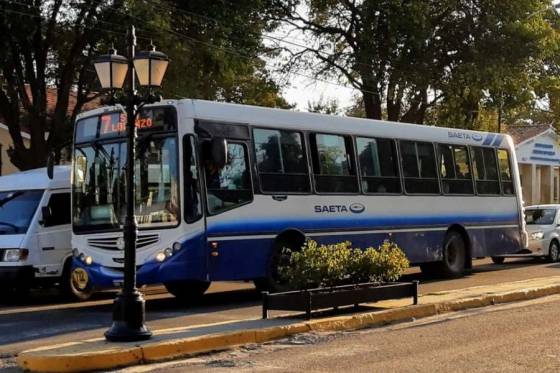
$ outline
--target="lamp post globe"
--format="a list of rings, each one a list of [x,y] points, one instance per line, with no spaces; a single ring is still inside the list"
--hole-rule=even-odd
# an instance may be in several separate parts
[[[111,90],[122,89],[125,80],[127,75],[129,63],[126,57],[117,54],[115,49],[111,48],[108,54],[102,55],[98,57],[94,60],[94,66],[102,88]]]
[[[151,50],[138,52],[135,56],[133,61],[139,85],[143,87],[152,88],[160,87],[169,63],[169,59],[167,55],[159,51],[155,51],[155,46],[151,45]]]

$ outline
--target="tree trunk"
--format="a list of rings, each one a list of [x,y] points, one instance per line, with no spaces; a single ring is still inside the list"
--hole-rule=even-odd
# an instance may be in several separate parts
[[[363,92],[363,100],[366,117],[370,119],[382,119],[382,114],[381,101],[378,95],[373,93],[369,92]]]

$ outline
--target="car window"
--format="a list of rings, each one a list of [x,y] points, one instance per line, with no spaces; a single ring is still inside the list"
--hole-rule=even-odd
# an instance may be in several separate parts
[[[526,223],[529,225],[549,225],[553,224],[556,214],[556,209],[527,209],[525,211]]]

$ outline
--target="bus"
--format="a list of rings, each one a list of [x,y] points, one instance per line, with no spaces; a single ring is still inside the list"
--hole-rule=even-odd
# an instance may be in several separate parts
[[[145,107],[137,119],[137,154],[135,162],[135,208],[139,229],[137,241],[137,280],[139,285],[162,284],[176,297],[189,299],[205,292],[212,281],[253,280],[258,289],[276,290],[283,288],[278,268],[283,259],[283,248],[298,250],[309,238],[324,244],[349,240],[356,247],[374,247],[386,240],[394,241],[403,249],[412,264],[419,265],[423,271],[449,276],[460,276],[472,266],[472,258],[504,255],[522,251],[527,246],[518,169],[512,139],[508,135],[439,127],[326,115],[199,100],[164,100]],[[80,114],[75,125],[72,185],[72,205],[73,287],[83,300],[91,291],[122,285],[124,257],[122,229],[125,212],[126,117],[119,107],[105,107]]]

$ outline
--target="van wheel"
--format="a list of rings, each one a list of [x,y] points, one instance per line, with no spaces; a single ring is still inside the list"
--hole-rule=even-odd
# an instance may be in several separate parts
[[[465,272],[466,256],[466,245],[462,235],[455,231],[450,231],[445,237],[443,249],[443,259],[439,264],[439,271],[442,276],[447,277],[459,277],[463,276]]]
[[[549,250],[548,257],[547,255],[547,260],[552,263],[560,260],[560,248],[557,241],[553,240],[550,245]]]
[[[70,300],[79,301],[85,301],[89,299],[93,293],[86,274],[85,284],[84,282],[84,274],[82,273],[83,269],[79,268],[80,271],[72,270],[72,260],[70,257],[65,263],[59,286],[64,297]]]
[[[491,257],[492,262],[495,264],[503,264],[505,260],[505,257],[498,257],[495,256]]]
[[[207,281],[185,280],[183,281],[178,281],[168,282],[164,283],[164,285],[169,293],[170,293],[178,299],[185,302],[190,302],[199,298],[203,295],[210,286],[211,282]]]

